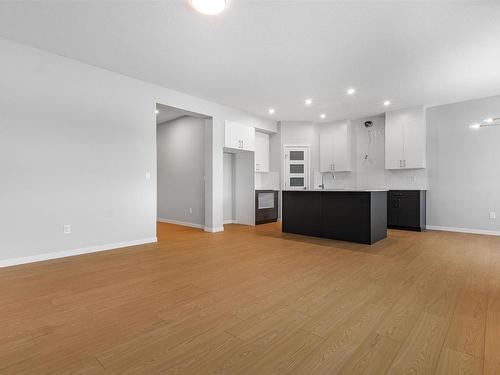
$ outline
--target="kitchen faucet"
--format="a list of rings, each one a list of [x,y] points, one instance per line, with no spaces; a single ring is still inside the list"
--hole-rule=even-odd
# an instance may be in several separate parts
[[[323,191],[325,187],[324,184],[324,177],[325,173],[330,173],[331,173],[333,181],[334,179],[335,181],[335,176],[333,172],[326,172],[322,173],[321,174],[321,184],[319,186]]]

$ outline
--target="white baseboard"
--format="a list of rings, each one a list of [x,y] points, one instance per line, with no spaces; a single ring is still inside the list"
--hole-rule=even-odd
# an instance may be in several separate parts
[[[133,246],[157,242],[157,237],[149,238],[129,241],[109,244],[100,245],[75,249],[42,254],[24,257],[0,260],[0,268],[43,261],[54,259],[67,257],[91,253],[104,251]]]
[[[229,220],[224,220],[223,224],[235,224],[236,222],[237,221],[231,219]]]
[[[204,227],[204,225],[195,223],[185,222],[176,220],[160,218],[157,218],[158,223],[159,222],[173,224],[190,227],[201,229],[205,228]]]
[[[224,227],[223,226],[221,227],[204,227],[204,231],[207,232],[213,233],[218,232],[222,232],[224,231]]]
[[[485,230],[479,229],[464,228],[454,227],[436,226],[428,225],[425,227],[430,230],[443,231],[458,232],[463,233],[480,234],[487,235],[500,236],[500,231]]]

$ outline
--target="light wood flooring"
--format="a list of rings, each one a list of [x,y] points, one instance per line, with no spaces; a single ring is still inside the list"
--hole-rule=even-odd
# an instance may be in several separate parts
[[[224,233],[210,234],[194,229],[159,223],[159,243],[0,269],[0,374],[11,374],[374,374],[500,374],[500,237],[428,231],[423,233],[390,231],[388,239],[371,246],[283,234],[278,223],[252,227],[229,225]]]

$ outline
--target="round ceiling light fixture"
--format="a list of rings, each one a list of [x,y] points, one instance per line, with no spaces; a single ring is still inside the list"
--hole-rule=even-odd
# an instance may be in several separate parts
[[[191,0],[191,4],[195,10],[203,14],[208,15],[215,15],[219,14],[224,11],[227,5],[227,0]]]

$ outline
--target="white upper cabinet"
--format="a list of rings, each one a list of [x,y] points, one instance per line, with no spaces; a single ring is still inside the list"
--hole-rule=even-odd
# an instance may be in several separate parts
[[[259,132],[255,132],[255,172],[269,172],[270,168],[270,150],[269,135],[264,133]]]
[[[426,127],[425,108],[422,106],[400,110],[387,112],[385,122],[385,165],[386,169],[413,169],[426,168]]]
[[[255,128],[248,126],[229,121],[225,121],[225,141],[224,145],[226,148],[244,151],[255,151]]]
[[[352,157],[351,152],[351,125],[349,121],[340,121],[332,123],[319,125],[320,127],[319,138],[320,142],[320,172],[341,172],[352,171],[351,162]]]

